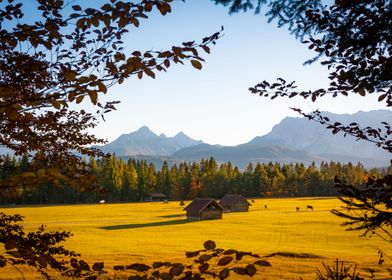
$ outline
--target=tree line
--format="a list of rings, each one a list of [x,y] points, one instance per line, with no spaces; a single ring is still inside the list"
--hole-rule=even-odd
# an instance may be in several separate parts
[[[239,194],[249,197],[290,197],[313,196],[337,196],[337,191],[333,184],[336,176],[346,183],[359,187],[363,185],[369,177],[380,178],[388,173],[392,174],[392,167],[385,169],[365,169],[361,163],[354,164],[350,163],[344,164],[337,162],[323,162],[318,166],[314,163],[308,166],[301,163],[280,164],[276,163],[249,163],[245,170],[241,170],[229,162],[219,164],[214,158],[203,159],[199,162],[184,162],[170,166],[166,161],[158,168],[152,163],[142,160],[130,159],[126,161],[114,155],[97,160],[92,157],[88,162],[98,182],[98,191],[92,191],[90,186],[81,186],[76,189],[66,184],[60,187],[48,182],[40,184],[37,188],[32,188],[27,185],[19,185],[13,194],[7,197],[2,197],[0,203],[34,204],[49,203],[92,203],[103,199],[110,202],[142,201],[148,193],[159,192],[174,200],[192,199],[196,197],[209,197],[220,198],[226,194]],[[0,168],[0,179],[5,180],[11,175],[19,173],[26,173],[35,164],[26,157],[15,157],[7,156],[4,163]]]

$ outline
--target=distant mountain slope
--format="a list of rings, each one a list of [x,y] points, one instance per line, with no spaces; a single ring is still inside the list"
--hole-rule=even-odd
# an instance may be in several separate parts
[[[270,133],[264,136],[255,137],[249,144],[266,146],[273,145],[278,145],[284,147],[289,147],[295,149],[300,149],[316,155],[337,155],[361,158],[365,158],[382,160],[390,158],[390,154],[377,147],[375,144],[365,141],[356,141],[354,137],[348,136],[344,137],[343,134],[333,134],[319,123],[302,118],[285,117],[279,124],[275,125]],[[378,110],[369,112],[360,112],[350,115],[346,113],[341,115],[324,112],[323,114],[329,117],[332,122],[338,121],[344,124],[349,124],[353,122],[357,122],[362,126],[380,127],[382,121],[392,121],[392,111],[388,110]]]
[[[163,134],[159,135],[159,136],[152,132],[146,125],[136,131],[128,134],[124,134],[112,142],[102,146],[97,146],[106,153],[115,153],[119,156],[141,155],[145,155],[168,156],[180,149],[201,144],[204,142],[192,139],[182,132],[179,133],[173,137],[167,137]]]
[[[180,150],[173,154],[173,157],[179,159],[197,161],[204,158],[214,157],[217,161],[222,162],[230,161],[235,165],[243,169],[249,162],[255,163],[260,162],[276,162],[276,161],[284,163],[299,162],[311,163],[313,161],[320,161],[321,159],[303,150],[293,149],[277,146],[265,146],[246,144],[231,147],[214,145],[203,144],[201,145],[185,148]]]
[[[375,144],[365,141],[357,141],[351,136],[343,137],[343,135],[333,135],[330,130],[325,129],[321,124],[302,118],[285,117],[279,124],[275,125],[270,133],[266,135],[256,137],[247,143],[232,147],[228,147],[216,145],[214,146],[206,144],[185,148],[174,153],[173,157],[185,160],[199,160],[202,158],[214,157],[217,161],[230,161],[243,169],[250,162],[279,162],[283,163],[294,162],[302,162],[309,165],[312,161],[319,163],[322,161],[339,161],[344,163],[351,162],[360,162],[369,167],[382,167],[388,165],[391,155],[377,147]],[[353,115],[345,114],[340,115],[324,112],[323,114],[327,116],[333,121],[338,121],[345,124],[356,122],[364,126],[379,127],[382,121],[392,121],[392,111],[386,110],[379,110],[368,112],[359,112]]]

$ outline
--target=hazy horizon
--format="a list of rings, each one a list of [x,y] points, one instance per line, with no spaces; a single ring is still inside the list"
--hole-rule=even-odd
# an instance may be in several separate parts
[[[288,116],[284,117],[276,122],[277,123],[273,123],[270,130],[263,134],[258,133],[257,129],[256,131],[255,129],[253,136],[247,140],[243,142],[229,145],[225,145],[221,143],[210,143],[206,141],[203,139],[199,139],[195,137],[194,137],[189,133],[188,133],[186,129],[182,129],[173,133],[170,133],[170,134],[165,131],[160,130],[156,130],[147,125],[142,125],[132,130],[125,129],[117,135],[114,135],[114,138],[107,143],[109,143],[116,140],[123,135],[125,135],[136,132],[144,127],[146,127],[157,136],[163,135],[167,137],[174,137],[180,133],[182,132],[183,133],[194,140],[201,141],[207,144],[215,145],[234,146],[246,143],[252,140],[254,137],[263,136],[271,132],[271,131],[274,126],[279,124],[283,119],[287,117],[296,118],[302,118],[302,117],[298,115],[293,115],[295,116]],[[373,110],[358,110],[358,111],[351,114],[356,114],[362,112],[368,112]],[[379,110],[392,111],[384,108],[382,109],[376,109]],[[349,115],[348,113],[344,113],[342,114],[338,114],[341,115]]]

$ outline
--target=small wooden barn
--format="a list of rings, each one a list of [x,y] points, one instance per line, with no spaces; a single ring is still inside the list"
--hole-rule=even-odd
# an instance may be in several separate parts
[[[241,195],[225,195],[219,202],[222,207],[223,207],[225,212],[245,212],[249,211],[249,206],[251,206],[251,205],[247,199]]]
[[[165,194],[161,193],[147,193],[145,197],[144,201],[163,201],[167,199],[167,196]]]
[[[218,219],[222,219],[222,217],[223,207],[215,200],[211,198],[195,198],[188,206],[183,209],[188,212],[187,213],[187,219],[190,220],[199,220]]]

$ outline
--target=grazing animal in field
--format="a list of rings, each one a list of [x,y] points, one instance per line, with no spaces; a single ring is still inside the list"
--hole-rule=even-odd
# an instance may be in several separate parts
[[[251,200],[252,203],[255,203],[255,200]]]
[[[300,207],[296,207],[296,210],[297,212],[300,211]]]
[[[107,202],[104,200],[100,200],[99,203],[101,204],[105,204]]]
[[[307,209],[310,210],[314,211],[312,210],[314,210],[312,205],[307,205]]]
[[[184,206],[185,205],[184,201],[181,201],[180,204],[180,206]]]
[[[267,209],[267,205],[264,205],[264,208]]]

